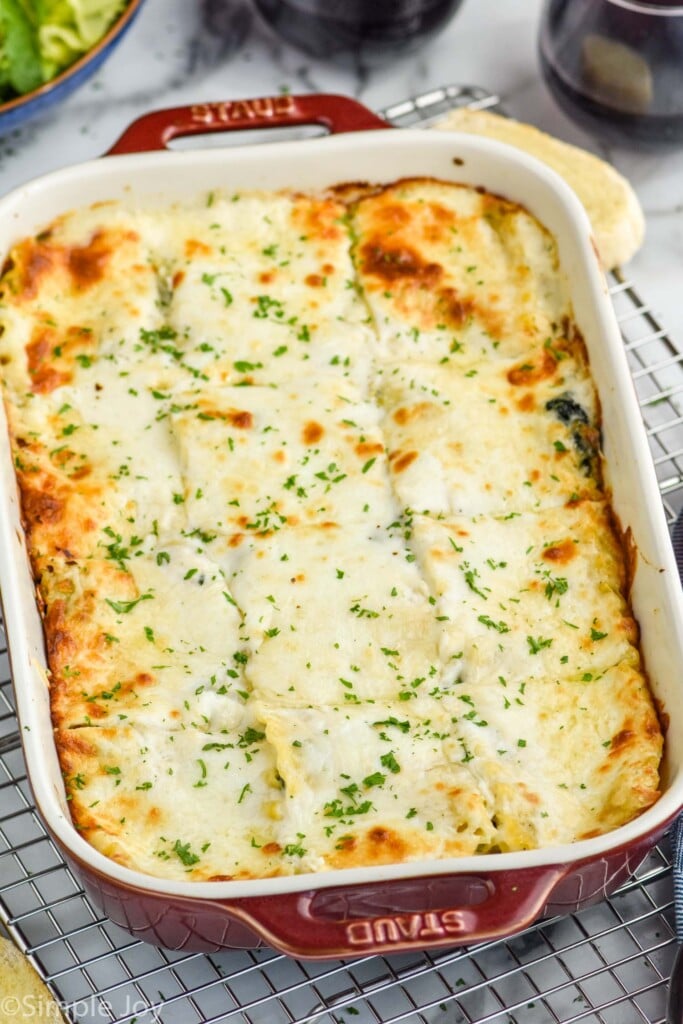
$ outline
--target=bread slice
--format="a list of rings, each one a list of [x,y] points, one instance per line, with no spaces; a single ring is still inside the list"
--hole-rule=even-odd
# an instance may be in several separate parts
[[[602,261],[606,269],[624,265],[640,247],[644,236],[645,224],[642,209],[633,189],[623,176],[610,165],[586,151],[555,138],[530,125],[490,112],[461,108],[451,112],[432,126],[439,130],[455,130],[494,138],[523,150],[541,160],[562,176],[580,198],[588,214]]]
[[[65,1020],[49,991],[22,953],[8,940],[0,937],[0,1024],[20,1024],[24,1021],[34,1021],[43,1020],[59,1023]]]

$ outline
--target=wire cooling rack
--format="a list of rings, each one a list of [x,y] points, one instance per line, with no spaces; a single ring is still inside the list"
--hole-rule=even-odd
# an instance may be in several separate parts
[[[542,922],[516,937],[463,949],[367,958],[352,962],[300,963],[265,949],[204,955],[167,952],[139,942],[107,921],[92,907],[45,832],[33,806],[27,784],[13,707],[6,650],[3,644],[0,653],[0,918],[76,1024],[107,1021],[113,1024],[363,1024],[414,1022],[433,1024],[664,1024],[667,981],[674,956],[672,890],[667,842],[655,848],[632,879],[610,898],[578,914]],[[683,356],[629,281],[618,274],[611,276],[611,292],[647,428],[668,520],[672,523],[683,502]],[[499,99],[482,89],[447,86],[391,107],[383,113],[398,126],[426,125],[456,106],[496,107]]]

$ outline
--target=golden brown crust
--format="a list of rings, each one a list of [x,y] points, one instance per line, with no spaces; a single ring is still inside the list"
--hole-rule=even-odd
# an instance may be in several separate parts
[[[95,231],[85,244],[73,246],[55,244],[50,239],[50,233],[44,233],[40,238],[23,240],[13,251],[10,266],[6,268],[3,280],[4,286],[9,289],[17,303],[22,304],[35,298],[41,293],[46,278],[61,282],[68,292],[75,293],[87,290],[104,278],[113,253],[124,242],[124,237],[120,232],[100,230]],[[134,232],[128,232],[125,241],[136,241],[137,237]]]

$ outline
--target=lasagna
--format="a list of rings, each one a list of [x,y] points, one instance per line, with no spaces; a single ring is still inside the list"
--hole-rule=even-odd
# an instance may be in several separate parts
[[[416,178],[376,187],[344,187],[324,193],[216,192],[172,207],[136,208],[106,203],[68,214],[13,247],[2,276],[0,354],[6,407],[30,557],[44,622],[55,736],[74,826],[110,859],[155,876],[194,880],[242,879],[545,847],[591,837],[624,824],[658,799],[662,736],[638,648],[638,631],[628,603],[626,565],[601,474],[599,407],[553,238],[524,208],[475,188]]]

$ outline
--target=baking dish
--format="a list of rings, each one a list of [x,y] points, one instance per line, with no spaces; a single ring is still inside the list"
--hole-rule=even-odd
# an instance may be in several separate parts
[[[4,253],[18,237],[34,232],[66,209],[105,199],[119,198],[166,202],[218,187],[315,188],[351,180],[390,181],[402,176],[430,176],[478,185],[526,205],[557,237],[562,265],[569,279],[577,323],[585,338],[602,407],[607,481],[633,563],[633,606],[642,628],[642,649],[667,733],[663,796],[655,806],[633,822],[605,836],[568,846],[520,853],[415,863],[246,882],[172,883],[146,876],[112,863],[82,840],[71,823],[51,734],[43,637],[24,545],[11,457],[3,423],[0,458],[4,513],[0,525],[0,573],[14,681],[30,781],[45,824],[96,904],[115,922],[142,938],[164,946],[200,950],[253,947],[263,941],[294,956],[325,958],[459,944],[511,934],[544,914],[574,911],[606,895],[634,869],[683,805],[683,780],[679,753],[683,710],[677,675],[683,649],[682,603],[655,476],[619,334],[585,214],[570,190],[541,164],[498,143],[469,136],[371,130],[389,126],[352,101],[336,97],[279,97],[157,112],[135,123],[110,152],[123,155],[55,173],[21,188],[0,202],[0,248]],[[340,136],[219,151],[131,154],[131,150],[162,149],[173,136],[244,127],[314,123],[325,125]]]

